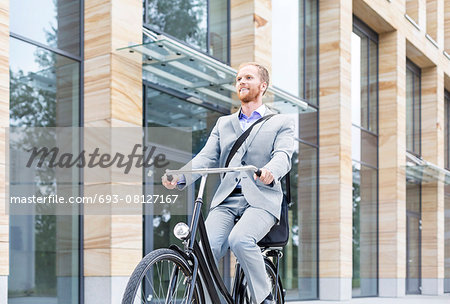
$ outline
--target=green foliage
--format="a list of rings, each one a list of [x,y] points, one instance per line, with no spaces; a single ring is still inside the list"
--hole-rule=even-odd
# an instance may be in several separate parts
[[[188,43],[195,45],[204,50],[206,49],[206,37],[207,29],[206,20],[207,10],[206,12],[207,5],[205,0],[174,0],[170,1],[164,0],[149,0],[148,5],[148,21],[151,26],[159,30],[175,37]]]

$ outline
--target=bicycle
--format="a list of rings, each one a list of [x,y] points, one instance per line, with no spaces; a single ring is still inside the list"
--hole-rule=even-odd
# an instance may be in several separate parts
[[[169,181],[174,174],[202,174],[199,191],[193,207],[193,213],[190,225],[180,222],[174,228],[174,235],[183,242],[183,249],[173,244],[168,248],[156,249],[145,256],[136,267],[129,280],[124,293],[122,304],[166,303],[199,304],[205,303],[204,286],[208,292],[213,304],[221,303],[220,297],[215,285],[216,285],[227,304],[251,304],[251,297],[242,268],[237,261],[235,268],[235,277],[231,292],[228,292],[216,266],[207,236],[205,224],[201,209],[203,202],[202,198],[208,174],[242,171],[253,171],[260,177],[261,171],[254,166],[242,166],[244,167],[185,170],[166,170]],[[261,252],[264,256],[265,265],[272,287],[272,294],[277,304],[283,304],[285,294],[279,274],[279,261],[282,256],[282,247],[261,247]],[[275,264],[269,258],[270,256],[275,260]],[[199,239],[202,245],[203,251],[200,246]],[[199,236],[197,240],[197,231]]]

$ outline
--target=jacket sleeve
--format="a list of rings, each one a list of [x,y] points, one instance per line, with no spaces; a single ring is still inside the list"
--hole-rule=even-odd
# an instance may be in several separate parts
[[[197,155],[188,163],[179,170],[187,170],[205,168],[209,168],[218,167],[220,156],[221,149],[220,148],[220,136],[219,129],[220,117],[216,123],[205,145]],[[185,184],[179,184],[178,189],[182,190],[187,186],[195,182],[200,176],[199,174],[184,174]]]
[[[292,155],[294,151],[294,123],[293,119],[286,115],[283,115],[283,120],[284,122],[280,128],[276,136],[273,147],[273,150],[271,154],[271,160],[263,167],[270,171],[274,177],[274,182],[278,183],[283,177],[291,168],[291,161]]]

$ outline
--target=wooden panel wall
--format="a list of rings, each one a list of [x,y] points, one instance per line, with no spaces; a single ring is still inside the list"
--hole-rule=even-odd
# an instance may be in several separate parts
[[[319,77],[320,91],[319,134],[320,142],[319,175],[319,195],[320,199],[319,222],[320,229],[319,246],[320,280],[334,278],[333,288],[342,289],[342,279],[349,279],[352,275],[352,172],[351,149],[351,130],[350,47],[352,27],[352,3],[348,1],[321,0],[319,4],[320,14],[319,45],[319,60],[320,72]],[[350,290],[340,291],[334,295],[325,295],[328,291],[321,287],[321,299],[336,298],[343,299],[349,297]]]
[[[405,129],[405,86],[406,60],[405,39],[398,31],[379,35],[379,279],[404,279],[406,275],[405,265],[406,257],[406,244],[405,223],[406,209],[405,202],[406,178],[404,169],[406,144]],[[402,286],[397,286],[385,294],[384,289],[380,287],[380,296],[402,296]],[[401,280],[397,284],[405,284]]]
[[[130,42],[141,43],[142,39],[142,1],[136,0],[85,0],[85,74],[84,99],[85,127],[140,127],[142,123],[142,75],[141,64],[139,56],[131,57],[116,51],[119,47],[126,47]],[[129,276],[142,256],[142,221],[140,215],[87,215],[84,222],[85,234],[84,266],[85,276]],[[103,185],[100,189],[98,184],[85,184],[85,196],[100,192],[116,194],[121,183],[116,183],[112,177],[109,184]],[[110,142],[111,147],[118,143]]]
[[[422,1],[420,0],[406,0],[406,14],[410,17],[418,24],[419,22],[419,1]]]
[[[272,33],[271,0],[230,0],[231,9],[230,16],[230,31],[231,67],[237,69],[242,62],[255,61],[264,65],[271,71],[272,53],[271,49],[272,37]]]
[[[9,275],[9,215],[6,214],[6,189],[5,184],[6,180],[5,171],[5,144],[6,128],[9,127],[9,1],[1,1],[0,4],[0,276]],[[0,291],[0,293],[7,291]]]
[[[422,189],[422,294],[436,294],[443,293],[444,263],[444,187],[443,182],[439,181],[431,183],[423,183]],[[442,69],[438,67],[422,69],[422,101],[422,154],[423,158],[442,168],[444,165],[444,82]]]
[[[438,14],[438,2],[437,0],[426,0],[426,30],[427,34],[431,36],[432,39],[437,42],[438,40],[438,21],[439,23]],[[442,3],[442,1],[438,1],[440,2]]]

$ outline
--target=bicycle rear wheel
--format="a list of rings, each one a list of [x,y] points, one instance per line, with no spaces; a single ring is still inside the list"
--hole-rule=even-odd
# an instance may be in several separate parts
[[[269,259],[265,258],[264,261],[265,261],[266,271],[270,280],[271,286],[271,290],[273,297],[276,293],[276,302],[274,303],[280,304],[284,304],[284,298],[283,289],[280,278],[278,278],[277,292],[275,292],[276,284],[276,272],[275,267]],[[249,288],[242,268],[240,268],[239,280],[239,282],[236,303],[239,304],[252,304],[251,297],[251,293]]]
[[[183,304],[204,304],[204,299],[199,276],[194,289],[192,301],[188,303],[188,291],[191,285],[192,271],[187,261],[177,252],[171,249],[158,249],[151,252],[142,259],[135,269],[129,280],[122,300],[122,304],[144,304],[153,303]]]

